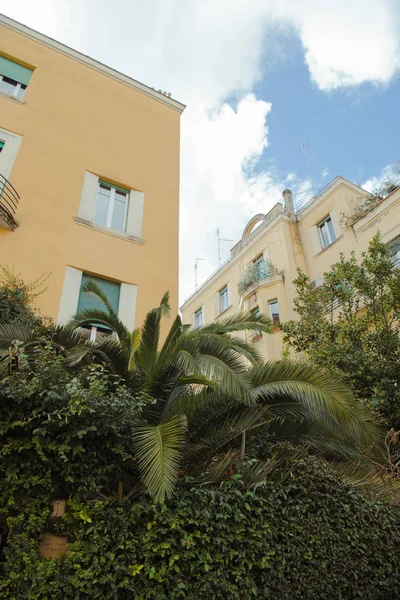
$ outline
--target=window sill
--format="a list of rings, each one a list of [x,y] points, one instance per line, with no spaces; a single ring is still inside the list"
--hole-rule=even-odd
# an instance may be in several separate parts
[[[324,252],[329,249],[334,245],[340,240],[343,238],[343,234],[340,235],[340,236],[336,238],[333,242],[324,248],[323,248],[314,255],[317,256],[318,256]]]
[[[225,310],[219,313],[216,317],[217,318],[218,318],[222,315],[223,315],[228,312],[231,307],[232,309],[232,305],[229,305]]]
[[[23,99],[18,98],[12,95],[2,91],[0,91],[0,97],[2,97],[13,101],[17,103],[18,104],[22,105],[26,103]]]
[[[90,221],[83,219],[79,217],[74,217],[74,221],[78,224],[112,236],[140,245],[144,245],[144,239],[131,235],[108,228],[97,225]]]

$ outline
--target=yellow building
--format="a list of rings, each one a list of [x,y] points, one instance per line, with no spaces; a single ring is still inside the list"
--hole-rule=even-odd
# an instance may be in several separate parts
[[[353,249],[358,257],[366,249],[375,232],[380,231],[384,242],[389,244],[400,260],[400,188],[394,188],[382,199],[372,200],[366,191],[341,177],[337,177],[305,205],[295,211],[291,191],[286,189],[283,193],[283,205],[278,203],[266,214],[256,214],[245,227],[242,238],[231,250],[231,258],[185,301],[181,309],[184,322],[196,327],[214,320],[230,316],[239,310],[250,310],[269,315],[276,326],[271,335],[250,335],[251,339],[266,359],[275,360],[280,359],[282,348],[282,335],[278,327],[279,322],[297,318],[294,309],[295,288],[293,282],[299,268],[308,275],[314,286],[322,285],[324,273],[338,260],[341,252],[348,257]]]
[[[178,307],[178,238],[180,115],[185,107],[165,93],[159,92],[6,17],[0,16],[0,264],[15,268],[27,282],[51,272],[48,290],[36,300],[41,312],[64,324],[80,308],[87,305],[80,291],[83,282],[93,276],[110,296],[121,319],[129,329],[141,324],[147,311],[158,304],[164,291],[170,290],[172,311],[176,312]]]

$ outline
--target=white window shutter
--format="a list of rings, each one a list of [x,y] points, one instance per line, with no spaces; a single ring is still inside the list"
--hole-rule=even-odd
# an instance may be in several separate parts
[[[143,219],[144,205],[144,192],[134,191],[136,190],[130,190],[128,210],[126,228],[126,233],[133,236],[137,237],[142,238]]]
[[[341,228],[338,220],[337,213],[336,209],[333,209],[330,213],[330,215],[332,223],[336,238],[338,238],[341,234]]]
[[[80,203],[78,213],[78,217],[87,221],[92,221],[93,218],[95,205],[98,187],[99,178],[95,175],[89,172],[86,172],[82,189]]]
[[[66,325],[75,314],[77,310],[82,277],[82,271],[67,265],[66,270],[57,319],[57,323],[61,325]]]
[[[118,312],[118,316],[130,333],[134,330],[135,326],[136,309],[138,286],[124,283],[121,283],[120,288],[120,292]]]
[[[191,325],[194,330],[195,328],[195,313],[192,313],[191,318]]]
[[[0,139],[5,142],[2,152],[0,154],[0,174],[9,180],[12,169],[22,141],[22,136],[9,132],[3,129],[0,129]]]
[[[310,229],[311,240],[313,248],[314,254],[315,255],[319,253],[322,249],[319,232],[317,226],[315,226]]]

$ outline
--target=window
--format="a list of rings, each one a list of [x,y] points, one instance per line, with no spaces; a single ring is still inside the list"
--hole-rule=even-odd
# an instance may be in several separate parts
[[[23,98],[26,88],[30,80],[32,74],[32,70],[6,58],[0,55],[0,91],[11,96],[21,99]]]
[[[100,180],[98,188],[93,219],[93,222],[101,226],[113,229],[117,231],[124,232],[126,228],[126,221],[129,195],[129,191],[109,184]]]
[[[269,309],[270,317],[272,321],[273,325],[273,327],[279,327],[280,323],[280,317],[278,303],[278,299],[273,299],[275,300],[271,300],[267,303],[269,304]]]
[[[195,312],[195,328],[197,329],[203,326],[203,316],[202,307]]]
[[[0,153],[1,153],[5,145],[5,142],[0,140]]]
[[[336,240],[336,237],[332,221],[330,215],[317,225],[319,232],[321,243],[323,248],[325,248],[331,244]]]
[[[257,277],[258,280],[263,278],[265,275],[266,270],[265,267],[265,263],[263,255],[261,255],[253,261],[253,265],[256,267]]]
[[[120,291],[120,284],[118,283],[105,280],[85,274],[83,274],[82,277],[81,286],[79,294],[77,312],[79,313],[85,310],[106,310],[105,306],[99,299],[89,292],[84,292],[83,289],[88,282],[93,282],[98,285],[107,298],[114,311],[118,314]],[[94,341],[99,333],[108,335],[112,332],[107,326],[94,323],[86,327],[90,332],[90,341]]]
[[[398,236],[388,243],[388,246],[389,252],[393,260],[394,265],[397,269],[398,268],[400,267],[400,236]]]
[[[228,307],[229,306],[228,295],[228,287],[227,285],[219,291],[219,305],[220,313],[224,312]]]

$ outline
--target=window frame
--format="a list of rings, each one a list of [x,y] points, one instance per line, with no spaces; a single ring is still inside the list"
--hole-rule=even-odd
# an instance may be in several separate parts
[[[268,301],[268,305],[270,318],[272,322],[273,328],[277,328],[280,327],[280,317],[279,302],[277,298],[275,298]],[[276,321],[273,316],[272,307],[275,304],[277,308],[277,312],[278,320]]]
[[[328,247],[337,240],[337,238],[332,218],[329,213],[325,218],[320,221],[316,226],[318,230],[320,242],[323,250]],[[325,245],[324,235],[325,231],[329,242]],[[330,222],[331,227],[330,229],[328,224]],[[332,232],[333,234],[334,237],[332,237]]]
[[[229,293],[228,284],[224,285],[219,291],[219,314],[220,314],[226,311],[229,307]],[[226,298],[226,305],[224,308],[223,306],[224,298]]]
[[[201,328],[203,325],[203,307],[201,307],[197,309],[194,314],[194,328],[197,329]],[[198,325],[197,320],[199,316],[201,321]]]
[[[122,233],[126,233],[127,220],[129,204],[130,200],[130,190],[120,187],[111,184],[105,181],[99,179],[97,187],[96,198],[93,211],[92,222],[96,225],[100,227],[104,227],[108,229]],[[99,191],[102,185],[110,189],[110,193],[108,205],[106,223],[105,225],[101,225],[95,221],[96,211],[98,204]],[[117,192],[123,192],[126,194],[126,198],[124,215],[123,228],[122,230],[116,229],[111,226],[112,222],[113,215],[115,202],[115,196]]]
[[[23,100],[23,99],[27,86],[26,84],[22,84],[16,80],[13,79],[7,76],[1,75],[0,73],[0,82],[5,78],[10,80],[11,81],[16,83],[15,88],[13,93],[10,93],[6,91],[0,89],[0,93],[1,93],[16,99]],[[19,94],[20,90],[22,90],[22,94],[20,97]]]

